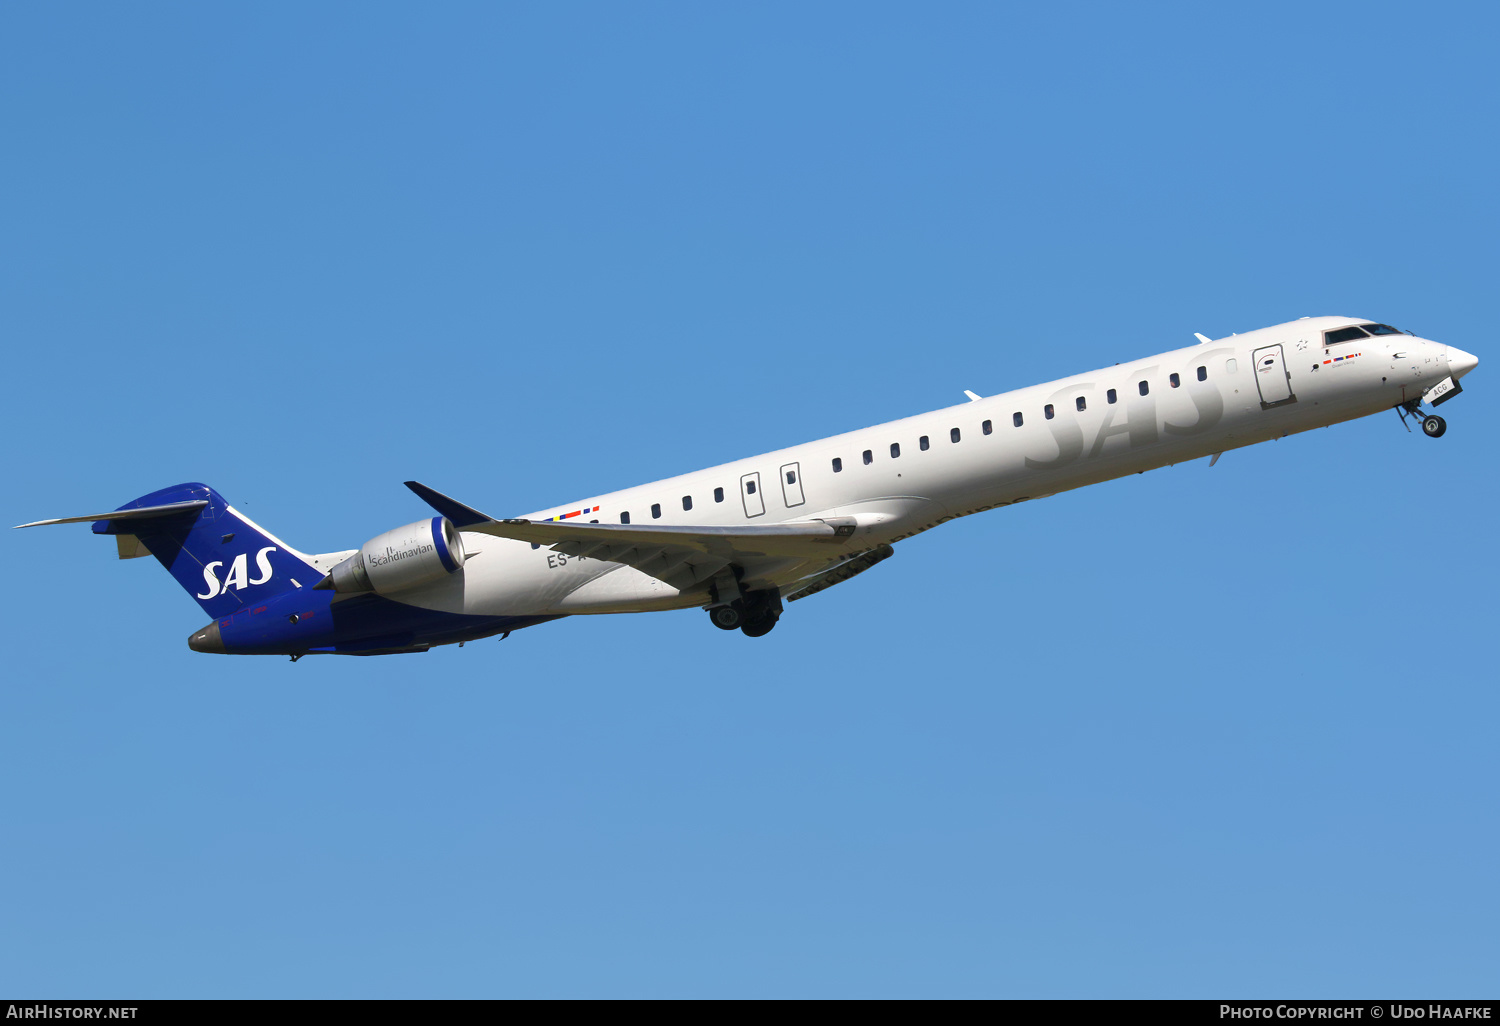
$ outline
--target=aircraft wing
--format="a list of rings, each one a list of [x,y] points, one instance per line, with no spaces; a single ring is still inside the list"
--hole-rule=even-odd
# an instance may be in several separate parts
[[[759,566],[780,561],[838,558],[842,544],[854,534],[856,522],[849,518],[728,527],[607,524],[492,518],[413,481],[406,484],[462,530],[543,545],[567,554],[630,565],[683,591],[708,579],[728,565],[738,565],[752,575]]]

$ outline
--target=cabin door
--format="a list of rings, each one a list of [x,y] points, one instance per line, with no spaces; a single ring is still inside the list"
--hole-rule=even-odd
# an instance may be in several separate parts
[[[1253,357],[1256,379],[1263,407],[1267,407],[1294,400],[1288,375],[1285,367],[1282,346],[1278,344],[1255,350]]]
[[[760,476],[758,472],[744,475],[741,479],[741,493],[746,516],[753,517],[762,515],[765,511],[764,500],[760,485]]]
[[[805,501],[800,475],[799,463],[792,463],[780,467],[785,505],[789,508],[802,505]]]

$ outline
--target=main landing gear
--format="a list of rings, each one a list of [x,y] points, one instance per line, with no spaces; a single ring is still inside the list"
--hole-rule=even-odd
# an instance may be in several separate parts
[[[1410,426],[1405,424],[1408,414],[1414,419],[1420,419],[1422,430],[1425,435],[1432,438],[1438,438],[1443,436],[1447,429],[1446,421],[1441,417],[1435,414],[1423,415],[1420,411],[1420,399],[1416,399],[1400,404],[1396,408],[1404,424],[1410,432]]]
[[[741,592],[739,598],[728,603],[710,607],[708,611],[711,622],[722,630],[730,631],[738,629],[749,638],[761,637],[773,630],[783,610],[779,589],[772,588],[768,590]]]

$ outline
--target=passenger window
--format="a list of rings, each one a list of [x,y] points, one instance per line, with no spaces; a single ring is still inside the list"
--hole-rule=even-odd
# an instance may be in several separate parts
[[[986,435],[992,434],[993,429],[991,420],[985,420],[982,424],[982,433]]]
[[[1237,369],[1237,363],[1236,359],[1231,357],[1226,360],[1225,368],[1227,373],[1232,374],[1236,373]]]
[[[960,429],[956,427],[951,429],[950,434],[950,439],[952,443],[958,443],[961,439]]]
[[[919,438],[919,449],[926,452],[929,448],[929,436],[924,435]]]
[[[1108,404],[1116,404],[1118,398],[1116,389],[1110,388],[1106,394]]]
[[[630,521],[630,515],[629,511],[620,513],[620,523],[629,525]]]
[[[1169,375],[1169,380],[1171,387],[1175,388],[1180,387],[1180,378],[1178,373],[1174,372]]]
[[[841,458],[832,458],[832,469],[834,473],[840,473],[842,470],[842,462]]]
[[[724,501],[724,489],[721,487],[716,487],[713,493],[715,502],[719,503]]]
[[[1145,396],[1149,394],[1149,383],[1145,380],[1141,380],[1138,385],[1140,395]]]
[[[1055,414],[1054,407],[1051,403],[1044,406],[1044,417],[1049,420],[1054,418]]]
[[[1331,331],[1325,332],[1325,346],[1330,346],[1362,338],[1369,337],[1365,331],[1358,327],[1352,326]]]
[[[899,458],[900,454],[900,448],[899,443],[892,443],[890,447],[890,452],[891,458]]]
[[[1206,381],[1207,377],[1207,371],[1206,366],[1199,366],[1197,369],[1197,379],[1200,381]]]
[[[1023,426],[1023,415],[1020,411],[1013,414],[1013,425],[1018,428]]]
[[[786,483],[790,485],[796,484],[796,471],[787,471],[785,475]]]
[[[873,461],[873,455],[871,450],[864,450],[862,455],[863,463],[866,465],[870,465]]]
[[[682,506],[685,512],[692,509],[693,504],[691,496],[682,496]]]
[[[1086,398],[1081,396],[1076,398],[1076,408],[1078,412],[1084,412],[1086,409]]]
[[[661,518],[661,507],[659,503],[656,504],[652,504],[651,508],[651,512],[653,519]]]

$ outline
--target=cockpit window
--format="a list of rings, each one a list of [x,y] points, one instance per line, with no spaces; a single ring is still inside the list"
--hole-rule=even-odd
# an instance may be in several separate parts
[[[1406,334],[1404,332],[1390,325],[1374,323],[1370,323],[1359,326],[1374,336]]]
[[[1331,331],[1325,332],[1325,346],[1329,346],[1362,338],[1368,337],[1365,331],[1358,327],[1351,326]]]

